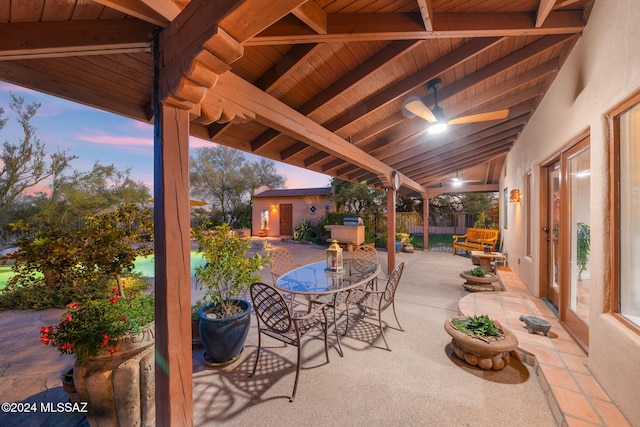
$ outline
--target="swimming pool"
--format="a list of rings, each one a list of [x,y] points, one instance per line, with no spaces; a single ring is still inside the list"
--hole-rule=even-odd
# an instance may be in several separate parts
[[[155,269],[154,255],[148,255],[150,256],[136,258],[134,270],[132,271],[141,273],[145,277],[155,277]],[[192,250],[190,253],[190,267],[191,271],[190,275],[193,277],[195,274],[195,267],[200,266],[205,264],[202,254],[196,251]]]
[[[154,262],[154,255],[148,255],[150,256],[136,258],[134,269],[133,271],[141,273],[145,277],[155,277]],[[205,262],[202,256],[202,254],[196,251],[191,251],[190,256],[191,277],[195,276],[195,267],[198,266],[204,265]],[[11,266],[7,265],[3,266],[0,266],[0,289],[3,289],[10,278],[13,277],[13,272]]]

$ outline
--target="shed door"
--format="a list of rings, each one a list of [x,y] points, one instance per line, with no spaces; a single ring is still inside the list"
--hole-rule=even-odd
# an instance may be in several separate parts
[[[292,235],[292,204],[279,204],[280,212],[280,222],[279,220],[280,228],[280,235],[284,235],[288,236]]]

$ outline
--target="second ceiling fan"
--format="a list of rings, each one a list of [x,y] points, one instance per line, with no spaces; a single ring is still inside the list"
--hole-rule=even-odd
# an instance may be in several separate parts
[[[437,90],[443,86],[441,78],[436,78],[431,80],[427,84],[427,91],[432,90],[434,94],[434,106],[431,110],[426,106],[420,98],[415,98],[408,101],[403,105],[404,109],[417,116],[425,120],[432,125],[428,127],[428,132],[434,134],[443,132],[450,125],[462,124],[505,119],[508,115],[510,110],[506,109],[458,117],[451,120],[447,120],[442,109],[438,104]]]

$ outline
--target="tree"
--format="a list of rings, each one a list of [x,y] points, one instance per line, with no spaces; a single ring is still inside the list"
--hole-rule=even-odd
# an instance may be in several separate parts
[[[360,215],[381,212],[386,202],[386,194],[382,191],[370,188],[363,184],[356,184],[333,177],[331,184],[335,190],[335,196],[336,208],[338,212],[348,212]]]
[[[282,188],[285,178],[277,174],[275,162],[265,159],[255,162],[249,162],[242,152],[223,146],[199,148],[190,160],[190,178],[192,195],[210,203],[214,209],[219,210],[224,222],[233,223],[237,222],[239,213],[249,204],[252,191],[261,185],[268,185],[272,188]]]
[[[24,191],[51,177],[57,178],[77,156],[70,155],[65,151],[57,151],[47,156],[44,146],[36,136],[36,130],[30,123],[42,104],[32,103],[25,106],[23,98],[11,95],[10,108],[16,113],[18,122],[22,129],[24,136],[22,140],[15,144],[5,141],[2,146],[2,151],[0,155],[0,211],[4,210]],[[0,130],[6,125],[8,119],[3,117],[4,110],[0,108]]]
[[[151,197],[149,190],[142,182],[136,182],[130,178],[130,168],[123,171],[116,169],[115,165],[103,165],[96,161],[91,171],[87,172],[74,171],[71,175],[60,176],[55,178],[51,187],[51,196],[46,200],[42,202],[41,208],[43,216],[61,223],[74,223],[86,216],[110,210],[123,204],[133,204],[140,205]]]

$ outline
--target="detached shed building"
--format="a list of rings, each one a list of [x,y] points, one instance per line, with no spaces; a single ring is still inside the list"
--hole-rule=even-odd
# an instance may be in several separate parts
[[[293,235],[293,228],[304,219],[320,219],[327,211],[335,211],[335,203],[332,199],[333,193],[331,187],[296,189],[289,189],[273,190],[264,187],[258,189],[252,198],[253,213],[252,218],[252,235],[272,237],[289,236]]]

